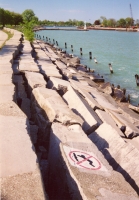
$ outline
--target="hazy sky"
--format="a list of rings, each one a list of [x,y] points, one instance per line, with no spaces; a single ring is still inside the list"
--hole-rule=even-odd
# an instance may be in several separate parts
[[[116,19],[117,20],[121,18],[131,17],[130,10],[130,5],[131,3],[133,16],[134,20],[139,19],[139,0],[37,0],[0,0],[0,7],[1,7],[8,10],[16,12],[21,13],[26,9],[32,9],[36,15],[40,20],[45,20],[43,19],[58,21],[65,21],[69,19],[74,19],[81,20],[93,23],[96,19],[100,19],[101,16],[105,16],[107,19],[112,18]]]

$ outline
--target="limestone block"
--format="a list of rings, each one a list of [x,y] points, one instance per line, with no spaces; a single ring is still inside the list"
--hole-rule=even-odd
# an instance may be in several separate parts
[[[99,87],[105,92],[105,93],[111,95],[112,93],[112,91],[111,84],[108,82],[104,83]]]
[[[0,103],[5,103],[10,101],[14,101],[15,99],[15,87],[12,83],[11,85],[3,85],[5,86],[1,85],[0,86]]]
[[[112,129],[115,129],[118,134],[123,137],[124,135],[121,130],[117,127],[116,123],[107,112],[97,109],[96,111],[95,111],[102,121],[108,124],[114,128]]]
[[[39,72],[39,70],[38,66],[34,63],[33,65],[32,63],[24,64],[20,63],[19,68],[19,70],[24,72],[25,71]]]
[[[24,198],[25,199],[35,199],[39,200],[40,198],[44,200],[45,199],[45,195],[42,183],[40,172],[38,166],[36,162],[37,157],[34,151],[34,148],[30,140],[28,133],[28,122],[25,117],[13,116],[0,116],[0,141],[2,141],[0,147],[0,154],[1,172],[0,176],[1,180],[1,198],[4,199],[6,198],[11,200]]]
[[[114,100],[110,95],[106,94],[103,93],[98,91],[97,89],[93,88],[92,87],[92,91],[90,93],[92,96],[98,103],[99,104],[105,109],[107,109],[117,112],[119,112],[118,107],[118,106]]]
[[[138,188],[135,186],[139,186],[139,167],[138,169],[139,161],[138,157],[139,155],[139,150],[134,147],[134,146],[130,144],[125,142],[117,133],[115,129],[111,126],[105,123],[103,123],[95,132],[89,135],[89,137],[97,146],[100,151],[104,154],[106,158],[111,164],[114,168],[116,170],[123,174],[127,181],[129,181],[134,188]],[[132,180],[132,178],[135,182],[133,184]]]
[[[7,116],[0,116],[0,128],[1,132],[0,137],[0,141],[2,141],[2,143],[0,146],[0,151],[1,157],[0,155],[1,163],[1,177],[8,177],[9,175],[13,176],[19,174],[27,173],[35,171],[36,167],[36,156],[34,150],[33,152],[33,147],[28,134],[28,123],[25,117]]]
[[[95,130],[102,122],[93,109],[88,105],[84,99],[71,88],[70,90],[66,92],[63,96],[64,100],[66,101],[70,109],[71,109],[82,118],[84,122],[83,126],[83,130],[88,134],[92,132],[92,130]]]
[[[116,113],[112,111],[108,110],[107,112],[109,113],[120,129],[122,130],[123,127],[125,127],[125,129],[124,133],[127,138],[131,138],[135,137],[139,135],[139,129],[127,119],[124,115]]]
[[[0,74],[12,74],[13,72],[11,63],[8,63],[2,64],[0,60]]]
[[[5,103],[6,102],[0,103],[0,115],[7,116],[11,116],[22,117],[26,118],[26,116],[22,110],[18,107],[16,103],[12,101],[7,102]]]
[[[66,69],[67,67],[65,64],[60,61],[57,60],[55,63],[57,65],[58,69]]]
[[[46,87],[46,82],[43,77],[42,74],[33,72],[25,72],[25,75],[28,82],[29,87],[32,89],[38,87]]]
[[[61,92],[62,94],[62,95],[66,93],[67,92],[69,87],[71,87],[69,82],[64,80],[53,77],[50,77],[50,78],[47,84],[47,88],[52,89],[54,89]]]
[[[76,81],[70,79],[69,81],[70,81],[72,87],[77,90],[81,95],[82,93],[82,95],[90,106],[95,110],[98,108],[102,110],[103,110],[103,107],[99,104],[98,103],[92,96],[91,94],[90,96],[89,90],[91,93],[92,88],[88,85],[84,84],[84,83],[82,85],[82,82],[83,82],[85,81],[80,82]],[[88,91],[87,89],[88,87]]]
[[[51,198],[54,199],[58,196],[60,200],[61,199],[88,199],[86,200],[98,199],[97,196],[101,196],[103,199],[103,194],[100,195],[100,189],[108,188],[106,193],[105,191],[106,199],[109,199],[109,194],[110,192],[112,197],[111,199],[115,197],[116,194],[120,200],[121,195],[126,199],[138,199],[136,193],[120,174],[114,171],[109,165],[101,153],[91,141],[90,141],[82,130],[78,130],[72,127],[72,130],[58,123],[53,123],[51,128],[50,141],[48,160],[49,166],[49,177],[50,177],[48,185],[51,188],[50,193]],[[57,176],[57,172],[59,172],[59,176]],[[58,183],[61,181],[61,184]]]
[[[32,92],[36,100],[40,107],[44,110],[50,121],[50,122],[57,121],[58,121],[64,124],[73,124],[75,123],[83,125],[81,124],[83,123],[82,119],[71,111],[66,104],[62,99],[59,94],[55,91],[50,89],[44,88],[35,88]]]
[[[40,72],[47,78],[49,77],[53,77],[62,78],[62,76],[57,69],[52,68],[52,69],[43,68]]]
[[[12,85],[12,74],[8,74],[10,73],[6,74],[0,74],[0,83],[1,87],[3,85]]]

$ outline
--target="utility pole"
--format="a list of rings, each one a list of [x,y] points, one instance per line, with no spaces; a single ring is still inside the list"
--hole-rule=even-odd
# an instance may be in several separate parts
[[[131,24],[132,23],[131,25],[133,25],[134,21],[133,20],[132,8],[130,3],[130,12],[132,20]]]

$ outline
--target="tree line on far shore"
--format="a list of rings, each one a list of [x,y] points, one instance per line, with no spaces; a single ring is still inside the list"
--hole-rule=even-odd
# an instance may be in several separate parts
[[[74,20],[69,19],[68,21],[58,21],[60,22],[45,20],[40,21],[36,15],[35,15],[34,11],[30,9],[26,9],[22,14],[14,12],[8,11],[10,10],[5,10],[2,8],[0,8],[0,27],[4,27],[5,26],[14,28],[19,30],[19,31],[23,32],[27,40],[28,39],[31,43],[34,39],[34,35],[33,28],[37,26],[76,26],[80,27],[84,26],[85,21],[81,21],[73,19]],[[132,18],[128,17],[125,19],[122,18],[117,21],[114,19],[107,19],[104,17],[100,17],[100,19],[96,20],[95,20],[94,24],[92,24],[88,22],[86,22],[86,26],[93,26],[95,25],[105,27],[119,27],[126,28],[135,25],[138,27],[139,27],[139,19],[136,20],[136,23]]]
[[[25,19],[28,22],[32,20],[32,16],[35,23],[35,25],[39,25],[44,26],[42,25],[51,26],[80,26],[78,27],[84,26],[84,21],[82,21],[74,19],[70,19],[67,21],[61,21],[55,22],[57,21],[43,20],[39,20],[37,16],[35,16],[34,11],[30,9],[25,10],[22,14],[14,12],[8,11],[10,10],[5,10],[2,8],[0,8],[0,25],[4,26],[7,25],[17,25],[24,24]],[[135,20],[132,18],[128,17],[124,19],[125,18],[121,18],[118,20],[116,20],[112,18],[111,19],[107,19],[106,17],[101,16],[100,19],[95,20],[93,24],[89,23],[91,22],[86,22],[86,26],[91,26],[98,25],[104,27],[120,27],[124,28],[135,25],[138,26],[139,26],[139,19]]]

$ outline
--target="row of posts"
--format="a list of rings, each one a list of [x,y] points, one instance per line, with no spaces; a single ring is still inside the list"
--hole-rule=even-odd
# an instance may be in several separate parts
[[[112,72],[113,74],[113,71],[111,63],[108,64],[111,74]],[[35,34],[36,38],[40,39],[41,41],[41,36],[37,34]],[[51,42],[50,38],[46,37],[46,41],[51,43]],[[53,40],[53,44],[56,44],[58,47],[58,42],[57,41],[55,42],[54,38]],[[92,52],[89,52],[89,58],[92,59]],[[80,48],[80,55],[82,56],[83,55],[82,48]],[[67,44],[65,41],[65,49],[67,49]],[[71,50],[73,53],[73,45],[71,45]],[[43,40],[45,40],[45,38],[43,35]],[[96,59],[95,58],[95,60],[96,60]],[[96,63],[97,63],[97,62],[96,61]]]

